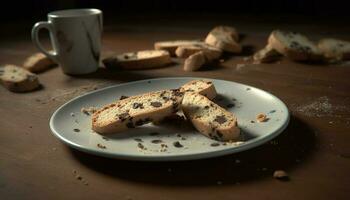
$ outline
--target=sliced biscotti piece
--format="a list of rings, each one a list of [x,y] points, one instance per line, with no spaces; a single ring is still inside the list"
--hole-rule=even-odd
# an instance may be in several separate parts
[[[212,59],[217,59],[222,55],[222,51],[219,49],[215,47],[202,43],[203,44],[188,45],[180,46],[177,48],[175,54],[176,52],[177,57],[183,58],[187,58],[192,55],[200,51],[206,51],[208,55],[210,55]]]
[[[56,65],[55,62],[42,53],[35,53],[26,59],[23,64],[23,67],[29,71],[34,73],[38,73],[46,70]]]
[[[183,94],[180,90],[166,90],[162,91],[152,92],[123,99],[111,104],[105,106],[94,113],[92,117],[92,129],[97,132],[103,134],[107,134],[120,132],[126,130],[130,128],[134,128],[150,122],[163,120],[163,118],[173,114],[177,112],[180,104],[182,100]]]
[[[319,41],[318,44],[319,49],[323,52],[324,56],[327,58],[338,60],[349,60],[350,58],[350,42],[342,40],[331,38],[327,38]]]
[[[210,31],[205,40],[205,44],[206,42],[207,44],[228,52],[235,53],[239,53],[243,50],[241,46],[238,42],[239,37],[238,33],[234,27],[226,26],[218,26],[216,27]]]
[[[238,139],[240,134],[240,130],[237,125],[237,119],[232,113],[227,111],[211,101],[204,96],[198,93],[190,92],[185,92],[181,107],[185,115],[192,123],[197,130],[204,135],[210,138],[221,141],[236,140]]]
[[[21,67],[20,67],[13,65],[6,65],[2,67],[0,67],[0,80],[3,85],[9,90],[13,92],[26,92],[31,91],[36,89],[41,86],[40,85],[38,78],[36,75]]]
[[[268,43],[272,48],[276,50],[280,53],[295,61],[314,61],[321,60],[323,57],[321,52],[316,45],[305,36],[301,34],[293,32],[287,32],[278,30],[274,30],[270,35],[268,39]]]
[[[208,62],[206,58],[205,53],[202,51],[200,51],[188,57],[184,62],[184,71],[195,71],[199,69]]]
[[[253,59],[255,63],[269,63],[277,60],[281,58],[282,54],[281,54],[269,45],[267,45],[267,46],[257,52],[253,55]]]
[[[154,43],[154,48],[158,50],[164,50],[168,51],[171,56],[175,56],[176,55],[175,53],[176,49],[180,46],[186,46],[190,45],[203,44],[203,42],[198,40],[176,40],[172,41],[161,41]]]
[[[145,51],[141,51],[125,53],[118,55],[111,56],[106,58],[102,61],[107,68],[111,68],[134,69],[144,69],[155,68],[165,66],[171,63],[172,63],[170,56],[168,52],[163,50],[143,50]]]
[[[205,49],[191,55],[185,60],[183,69],[186,71],[195,71],[199,69],[203,66],[208,64],[217,59],[220,57],[219,54],[213,52]]]
[[[208,80],[193,80],[181,86],[180,91],[185,92],[195,92],[207,97],[210,100],[215,98],[217,94],[215,87],[212,81]]]

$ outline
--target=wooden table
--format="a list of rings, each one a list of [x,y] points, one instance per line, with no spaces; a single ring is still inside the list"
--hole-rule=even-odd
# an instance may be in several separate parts
[[[334,31],[326,25],[290,24],[268,24],[264,26],[258,23],[254,25],[240,23],[236,24],[245,36],[242,42],[246,49],[242,56],[226,56],[225,62],[197,72],[183,72],[181,60],[176,60],[177,64],[165,68],[136,71],[118,71],[112,72],[102,69],[93,74],[84,76],[68,76],[63,74],[58,67],[38,75],[44,88],[38,91],[20,94],[12,93],[0,86],[0,199],[184,199],[349,199],[350,171],[350,64],[323,65],[295,63],[284,59],[279,63],[255,65],[242,59],[251,54],[252,50],[262,48],[265,44],[266,38],[272,29],[278,27],[304,32],[315,39],[331,35],[350,40],[349,29],[340,27]],[[129,81],[168,76],[196,76],[229,80],[251,85],[268,91],[282,99],[288,106],[292,115],[290,123],[286,131],[275,140],[262,146],[242,153],[211,159],[181,162],[136,162],[108,159],[85,154],[67,147],[50,133],[48,122],[51,115],[58,107],[68,100],[93,89]],[[152,48],[153,41],[161,40],[203,38],[212,26],[222,22],[204,21],[191,23],[164,22],[159,25],[136,23],[132,26],[126,24],[106,27],[103,39],[104,53],[112,51],[121,52]],[[0,64],[8,63],[21,64],[24,58],[35,51],[28,34],[9,34],[1,38]],[[285,170],[290,175],[290,181],[283,182],[272,178],[273,172],[279,169]]]

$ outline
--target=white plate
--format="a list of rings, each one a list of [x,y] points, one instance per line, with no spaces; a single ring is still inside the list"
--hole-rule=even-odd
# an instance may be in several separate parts
[[[65,143],[76,149],[89,153],[107,157],[131,160],[166,161],[173,160],[188,160],[214,157],[238,152],[253,148],[266,142],[272,139],[278,135],[287,127],[289,120],[289,113],[287,108],[283,102],[271,94],[262,90],[246,85],[228,81],[211,79],[215,86],[220,97],[217,102],[224,107],[230,104],[236,105],[227,110],[234,112],[238,119],[238,125],[241,129],[243,133],[241,139],[245,142],[224,144],[219,142],[220,146],[211,146],[215,141],[203,136],[190,126],[170,125],[157,126],[150,124],[130,130],[126,132],[112,135],[105,138],[91,130],[91,116],[81,113],[81,108],[93,106],[100,107],[119,99],[121,95],[129,96],[162,89],[177,88],[188,81],[202,78],[164,78],[144,80],[120,84],[91,92],[73,99],[63,105],[54,112],[50,120],[50,126],[52,133]],[[260,113],[265,113],[269,119],[266,123],[256,123],[256,116]],[[160,144],[155,144],[150,141],[157,139],[161,141],[168,146],[165,151],[160,151]],[[139,148],[137,139],[142,139],[141,144],[148,149],[146,151]],[[173,143],[178,140],[183,146],[182,148],[175,147]],[[107,148],[101,148],[97,146],[99,144]],[[73,130],[80,129],[79,133]],[[150,134],[151,133],[159,133],[158,135]],[[252,119],[255,123],[251,123]]]

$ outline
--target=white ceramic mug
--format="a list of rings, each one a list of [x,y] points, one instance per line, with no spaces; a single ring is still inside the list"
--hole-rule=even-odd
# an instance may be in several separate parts
[[[69,74],[85,74],[93,72],[97,70],[99,65],[101,45],[101,35],[103,26],[102,23],[102,11],[97,9],[72,9],[68,10],[63,10],[51,12],[48,15],[48,21],[44,22],[37,22],[32,29],[32,39],[35,45],[40,51],[60,65],[64,73]],[[43,28],[49,29],[53,51],[47,51],[41,44],[39,40],[39,31]]]

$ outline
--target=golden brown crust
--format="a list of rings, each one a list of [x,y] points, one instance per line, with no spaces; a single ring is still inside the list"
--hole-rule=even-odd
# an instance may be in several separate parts
[[[146,50],[144,51],[132,52],[111,56],[106,58],[102,61],[107,68],[119,68],[133,70],[142,69],[146,69],[162,67],[172,63],[169,53],[163,50]]]
[[[29,71],[35,73],[41,72],[46,70],[56,65],[54,61],[53,61],[45,55],[41,53],[35,53],[26,59],[23,64],[23,67]]]
[[[0,67],[0,80],[3,85],[9,90],[13,92],[28,92],[36,89],[40,87],[40,84],[37,76],[34,74],[20,67],[13,65],[5,65],[4,67]]]

